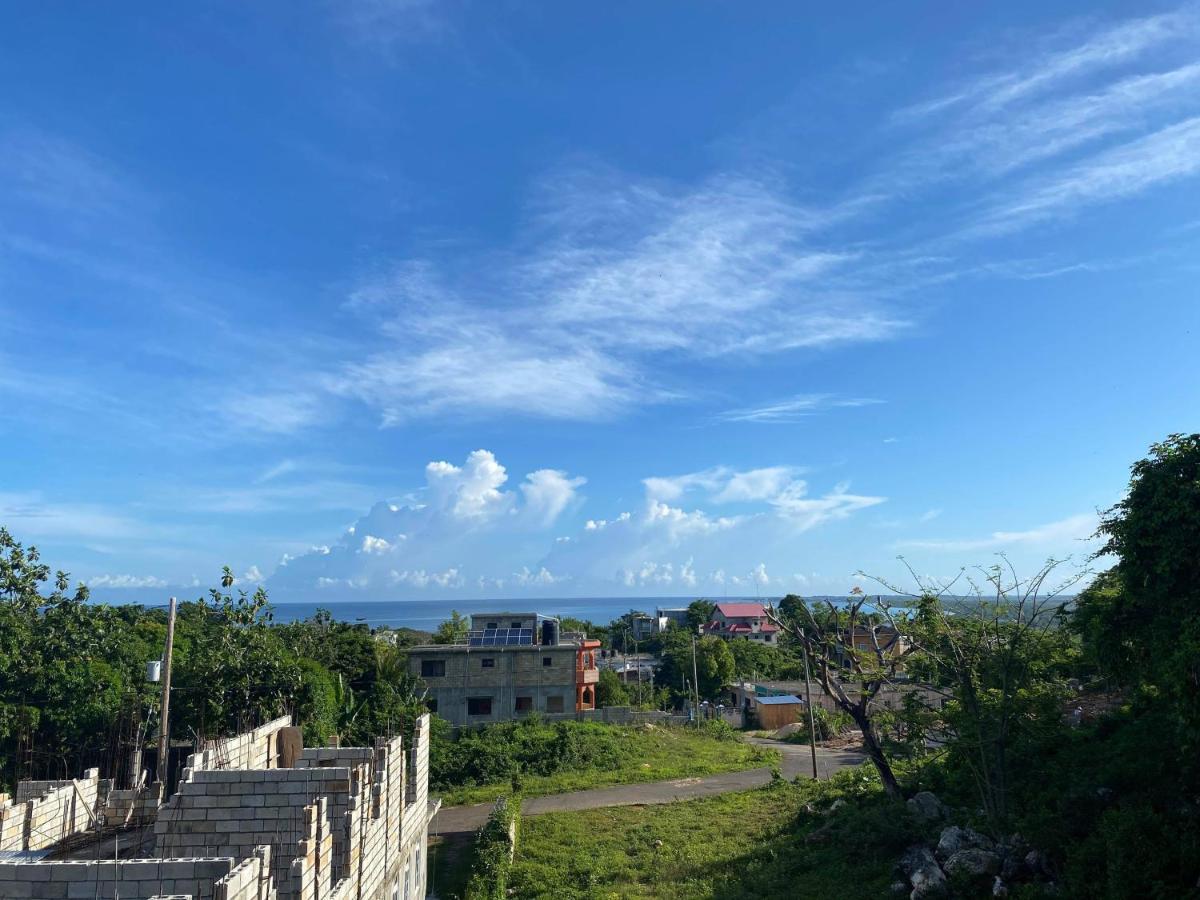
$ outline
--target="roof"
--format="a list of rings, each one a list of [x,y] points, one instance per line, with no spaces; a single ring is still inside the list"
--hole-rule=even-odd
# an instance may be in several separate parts
[[[766,615],[762,604],[756,603],[743,602],[741,603],[721,603],[717,604],[716,608],[721,614],[727,618],[756,617],[762,617]]]
[[[781,695],[779,696],[760,696],[755,698],[757,703],[764,705],[791,705],[802,704],[801,699],[793,695]]]

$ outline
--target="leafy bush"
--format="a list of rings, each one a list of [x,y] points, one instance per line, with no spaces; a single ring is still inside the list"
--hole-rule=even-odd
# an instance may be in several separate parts
[[[480,830],[477,838],[474,870],[465,892],[465,900],[504,900],[507,896],[507,887],[519,830],[521,801],[519,797],[499,798],[488,820]]]
[[[594,723],[563,721],[549,726],[534,715],[518,722],[499,723],[474,730],[462,730],[452,739],[444,727],[435,731],[431,750],[430,771],[431,787],[435,790],[508,781],[518,775],[551,775],[567,769],[614,769],[620,766],[624,754],[617,730]]]

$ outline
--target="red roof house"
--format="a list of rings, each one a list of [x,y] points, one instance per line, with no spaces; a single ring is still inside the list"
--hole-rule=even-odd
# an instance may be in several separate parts
[[[727,639],[742,638],[769,643],[775,643],[778,627],[768,620],[762,604],[754,602],[728,602],[717,604],[712,621],[706,625],[706,633]]]

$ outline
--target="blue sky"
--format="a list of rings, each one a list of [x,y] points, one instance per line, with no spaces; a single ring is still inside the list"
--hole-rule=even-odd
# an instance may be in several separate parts
[[[212,584],[224,563],[280,600],[593,595],[843,593],[860,570],[896,576],[902,554],[919,573],[944,576],[1004,553],[1024,572],[1051,556],[1086,557],[1097,511],[1119,498],[1130,463],[1167,432],[1196,429],[1200,308],[1200,8],[1157,4],[876,4],[869,15],[775,4],[352,1],[339,3],[209,4],[188,9],[23,5],[0,18],[0,522],[104,598],[145,597]]]

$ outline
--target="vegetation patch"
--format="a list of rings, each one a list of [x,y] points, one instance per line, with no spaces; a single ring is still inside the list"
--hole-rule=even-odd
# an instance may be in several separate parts
[[[864,768],[841,773],[829,782],[777,782],[761,789],[672,804],[547,814],[527,819],[522,825],[522,840],[509,883],[515,897],[572,900],[589,898],[734,898],[801,897],[876,898],[888,896],[894,863],[912,837],[912,825],[903,805],[885,797],[875,774]],[[838,799],[847,801],[831,812]]]
[[[475,730],[463,730],[452,738],[443,722],[438,726],[431,750],[431,789],[440,794],[445,805],[487,802],[514,791],[535,796],[607,786],[702,776],[771,765],[779,760],[777,752],[746,743],[727,726],[696,729],[652,726],[620,726],[574,721],[547,723],[533,717],[514,723],[502,723]]]
[[[505,900],[508,894],[509,875],[512,868],[519,830],[521,802],[520,797],[502,797],[497,803],[487,822],[480,830],[477,838],[473,871],[464,894],[466,900]]]

